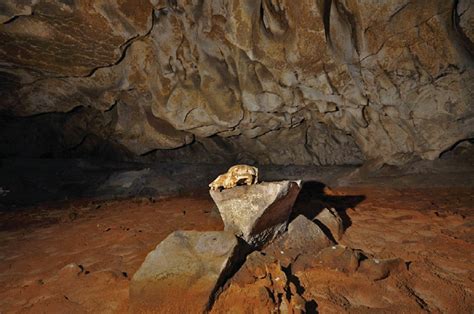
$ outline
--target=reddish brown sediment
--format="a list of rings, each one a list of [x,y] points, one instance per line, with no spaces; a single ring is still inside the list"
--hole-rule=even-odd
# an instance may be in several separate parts
[[[86,312],[127,312],[129,281],[149,251],[174,230],[222,230],[223,226],[210,198],[206,195],[189,197],[171,198],[157,200],[141,199],[101,202],[82,201],[41,206],[12,213],[2,212],[0,216],[1,231],[0,238],[0,308],[3,312]],[[335,200],[363,194],[364,199],[350,208],[344,208],[349,204],[341,202],[339,210],[346,213],[345,219],[351,221],[339,243],[364,251],[378,258],[403,258],[407,268],[384,279],[374,281],[360,273],[348,273],[317,267],[298,269],[296,262],[292,273],[299,278],[305,300],[314,300],[321,311],[362,311],[370,309],[418,312],[424,310],[463,313],[473,308],[474,271],[473,188],[451,188],[401,189],[389,188],[359,187],[325,190],[326,197],[319,200],[320,205],[339,205]],[[240,291],[230,289],[223,292],[212,310],[223,311],[238,303],[257,308],[267,306],[257,298],[252,298],[241,292],[259,288],[255,284]]]

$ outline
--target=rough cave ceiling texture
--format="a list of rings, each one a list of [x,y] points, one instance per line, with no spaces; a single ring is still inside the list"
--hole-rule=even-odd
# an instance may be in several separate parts
[[[395,0],[391,1],[307,0],[190,0],[186,1],[132,0],[3,0],[0,9],[0,106],[2,112],[0,148],[3,156],[65,156],[83,153],[132,157],[139,155],[160,159],[170,158],[197,161],[236,160],[250,162],[285,164],[353,164],[368,160],[377,160],[392,164],[401,164],[413,158],[434,159],[458,141],[474,137],[473,70],[474,4],[469,0]]]

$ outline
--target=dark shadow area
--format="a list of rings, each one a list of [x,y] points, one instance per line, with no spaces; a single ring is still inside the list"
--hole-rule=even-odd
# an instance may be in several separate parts
[[[312,221],[318,226],[329,239],[335,243],[339,243],[338,242],[335,237],[332,233],[330,229],[324,224],[317,220]],[[345,220],[343,219],[343,225],[344,231],[348,226],[346,228],[346,223],[344,223]],[[342,220],[342,217],[341,218]]]
[[[116,196],[126,197],[128,190],[138,195],[141,190],[133,189],[133,182],[140,179],[139,172],[144,166],[128,163],[120,163],[116,165],[112,162],[84,162],[78,159],[3,159],[0,168],[0,186],[5,190],[0,200],[0,209],[10,210],[52,202],[66,201],[91,198],[98,198],[102,195],[112,199]],[[125,174],[117,184],[115,190],[108,186],[103,186],[118,170]],[[138,175],[125,177],[129,173]],[[122,188],[127,185],[128,189]]]
[[[335,208],[342,220],[344,229],[345,230],[351,225],[351,221],[346,212],[348,208],[352,208],[363,201],[366,197],[363,195],[328,195],[325,191],[326,184],[316,181],[308,181],[303,183],[303,186],[295,203],[293,213],[289,220],[292,220],[299,215],[303,215],[312,221],[324,208]]]
[[[306,307],[305,309],[306,313],[318,313],[318,306],[316,302],[317,301],[311,300],[306,303]]]
[[[300,279],[295,275],[293,273],[291,269],[291,265],[288,267],[282,267],[282,269],[285,273],[287,277],[289,282],[293,283],[296,288],[296,291],[298,295],[303,296],[305,291],[305,289],[301,284]],[[318,306],[315,300],[308,300],[310,301],[306,301],[305,308],[306,313],[318,313],[317,308]],[[286,297],[289,301],[292,297],[290,288],[287,292],[287,293]]]
[[[237,273],[244,264],[248,255],[255,250],[254,248],[249,245],[243,240],[237,237],[238,244],[237,249],[238,250],[233,256],[233,262],[228,263],[228,267],[225,271],[221,273],[221,276],[218,280],[215,287],[212,292],[210,298],[209,303],[207,307],[207,311],[211,310],[220,293],[224,292],[226,283]]]
[[[218,165],[170,163],[157,163],[149,164],[134,162],[116,162],[97,159],[0,159],[0,210],[12,211],[22,208],[50,203],[84,200],[94,201],[99,200],[114,200],[141,197],[156,197],[198,195],[208,195],[208,183],[214,179],[217,173],[225,172],[227,165]]]

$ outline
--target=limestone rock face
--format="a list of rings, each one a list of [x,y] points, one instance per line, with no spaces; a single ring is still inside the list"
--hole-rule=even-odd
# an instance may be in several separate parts
[[[219,232],[176,231],[170,235],[158,245],[154,251],[150,252],[137,272],[133,276],[130,286],[130,312],[135,313],[153,312],[158,309],[164,313],[185,313],[189,312],[202,313],[209,309],[215,296],[219,284],[223,284],[225,276],[229,275],[231,265],[238,256],[238,241],[232,233]]]
[[[248,243],[249,245],[257,247],[265,244],[273,239],[279,234],[285,231],[294,203],[301,187],[299,181],[282,181],[278,182],[265,182],[248,186],[238,186],[231,189],[219,191],[210,191],[210,194],[217,206],[225,226],[225,230],[234,233]]]
[[[89,138],[97,138],[96,146],[109,142],[132,154],[160,158],[164,149],[182,148],[186,151],[218,160],[283,164],[356,164],[368,159],[393,164],[402,164],[414,158],[434,159],[457,142],[474,136],[473,7],[468,0],[321,1],[259,0],[225,1],[218,0],[190,1],[138,0],[61,1],[39,0],[22,1],[4,0],[0,7],[0,112],[9,116],[25,117],[18,125],[28,127],[29,117],[40,117],[40,127],[48,124],[45,116],[61,114],[76,118],[79,107],[97,120],[93,127],[81,119],[73,119],[65,132],[59,123],[52,131],[52,135],[30,143],[43,149],[30,149],[30,155],[57,154],[91,144]],[[0,137],[13,137],[12,128],[0,130]],[[9,150],[9,155],[20,155],[21,151]]]

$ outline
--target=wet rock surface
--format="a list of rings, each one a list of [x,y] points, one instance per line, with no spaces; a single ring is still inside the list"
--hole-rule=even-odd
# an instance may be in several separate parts
[[[301,188],[301,181],[281,181],[279,182],[263,182],[258,184],[247,186],[238,186],[231,189],[227,189],[220,191],[210,191],[210,194],[217,206],[225,226],[225,230],[234,233],[255,248],[263,245],[272,240],[281,233],[285,231],[295,201]]]
[[[84,2],[78,1],[7,1],[0,8],[0,109],[4,126],[0,131],[0,150],[4,156],[82,156],[90,154],[126,159],[149,159],[212,162],[257,162],[261,164],[314,164],[318,165],[359,164],[365,160],[398,165],[418,158],[434,159],[460,141],[473,137],[473,62],[473,7],[468,0],[409,1],[403,0],[384,2],[303,1],[297,5],[292,1],[207,1],[202,2],[129,0]],[[12,136],[22,129],[23,136]]]

